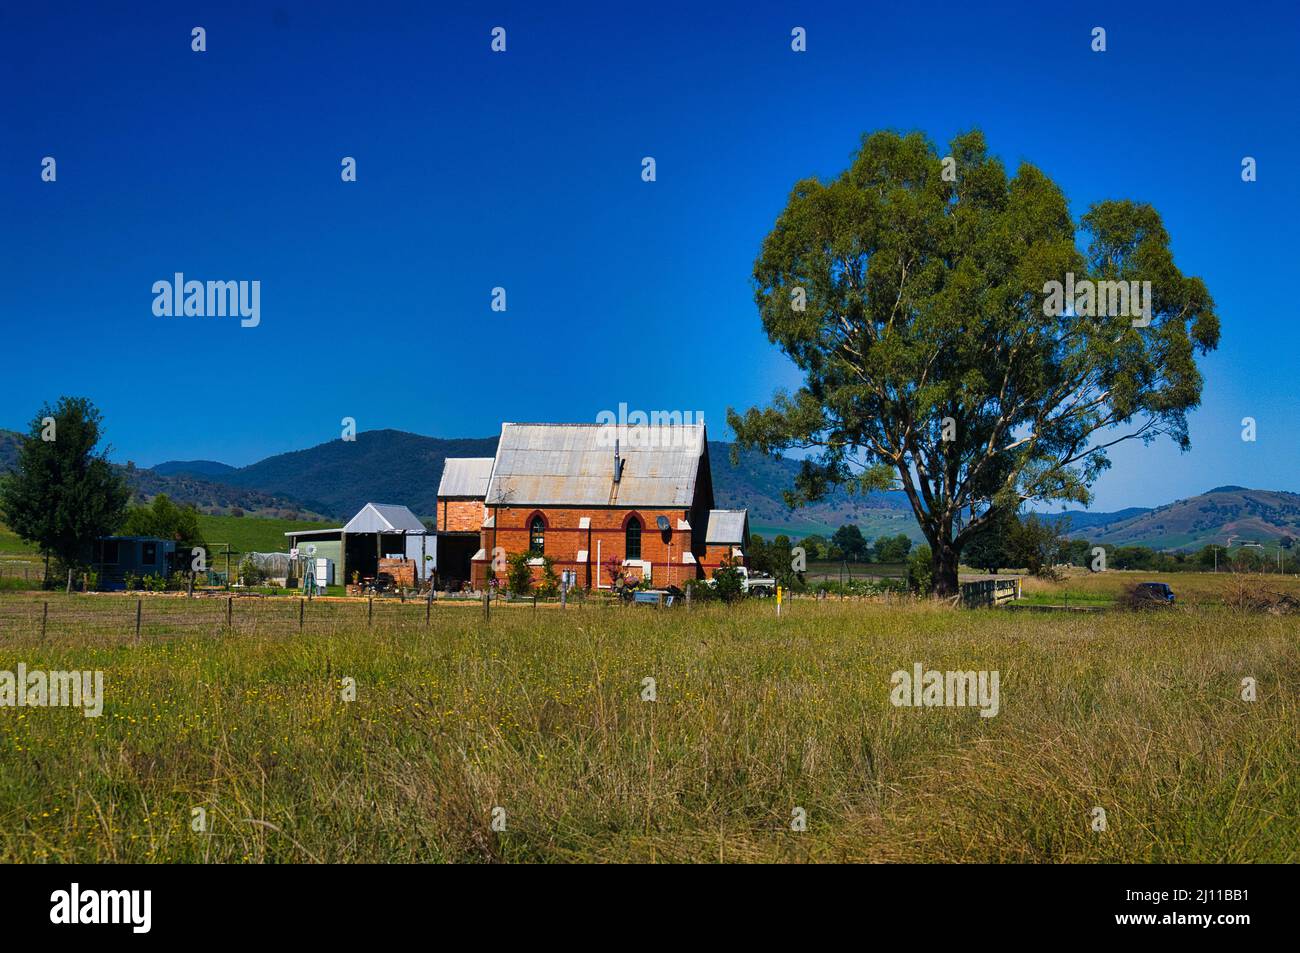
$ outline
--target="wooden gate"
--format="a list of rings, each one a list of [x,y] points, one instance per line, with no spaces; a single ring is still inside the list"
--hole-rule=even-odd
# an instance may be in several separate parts
[[[1020,577],[992,577],[961,583],[961,604],[968,608],[994,606],[1020,598]]]

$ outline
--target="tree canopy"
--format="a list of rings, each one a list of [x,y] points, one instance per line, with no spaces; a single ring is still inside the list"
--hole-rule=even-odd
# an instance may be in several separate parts
[[[831,541],[840,551],[844,558],[853,561],[863,561],[868,555],[868,543],[858,526],[854,524],[844,524],[832,536]]]
[[[194,547],[207,547],[200,529],[197,508],[192,505],[178,505],[165,494],[158,494],[147,506],[135,507],[129,510],[120,531],[124,535],[151,536],[175,541],[182,550]]]
[[[895,563],[902,562],[907,559],[912,548],[912,541],[906,534],[900,533],[893,537],[882,536],[875,541],[873,549],[876,561],[880,563]]]
[[[1026,500],[1089,502],[1089,486],[1109,464],[1106,450],[1119,442],[1169,436],[1183,449],[1189,446],[1186,413],[1198,405],[1203,381],[1194,358],[1218,345],[1218,318],[1205,283],[1177,270],[1159,214],[1149,205],[1127,200],[1099,201],[1075,222],[1063,191],[1034,165],[1022,163],[1013,176],[988,152],[980,131],[957,135],[945,157],[920,133],[879,132],[865,136],[848,169],[830,183],[811,178],[797,182],[754,264],[755,297],[766,332],[805,376],[796,393],[778,392],[770,406],[727,414],[740,446],[776,453],[795,447],[811,451],[787,500],[792,506],[820,498],[836,483],[857,490],[902,488],[932,552],[936,590],[954,592],[961,547],[999,512],[1014,511]],[[1089,282],[1150,282],[1148,305],[1139,321],[1123,315],[1088,316],[1104,296]],[[1060,285],[1090,291],[1056,306]]]

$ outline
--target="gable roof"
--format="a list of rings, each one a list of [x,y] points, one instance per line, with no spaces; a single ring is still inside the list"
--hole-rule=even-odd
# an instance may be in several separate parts
[[[746,536],[748,529],[747,510],[724,510],[714,509],[710,511],[706,535],[706,544],[721,544],[742,545],[746,543]]]
[[[485,498],[495,458],[446,458],[444,468],[437,493],[437,498],[452,497],[471,497],[481,499]]]
[[[407,507],[399,505],[367,503],[342,529],[347,533],[383,533],[412,532],[423,533],[427,531],[426,527]]]
[[[704,424],[664,424],[640,430],[599,424],[538,424],[504,423],[484,502],[514,506],[547,505],[691,507],[702,457],[708,451]],[[621,480],[614,482],[614,434],[620,435]]]

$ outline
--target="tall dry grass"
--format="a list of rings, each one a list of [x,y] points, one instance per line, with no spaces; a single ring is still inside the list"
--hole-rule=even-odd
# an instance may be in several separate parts
[[[71,710],[0,708],[0,861],[350,862],[355,861],[1295,861],[1300,855],[1300,724],[1296,706],[1300,648],[1294,620],[1209,609],[1073,616],[796,600],[778,623],[771,604],[681,612],[641,609],[499,610],[487,626],[473,609],[439,606],[426,630],[421,607],[387,607],[367,629],[362,607],[315,605],[303,635],[296,632],[297,604],[260,604],[257,621],[224,635],[216,625],[147,627],[139,645],[117,623],[126,601],[109,597],[54,600],[44,639],[32,621],[35,602],[0,596],[10,609],[0,668],[103,669],[107,702],[99,720]],[[999,670],[1001,712],[985,719],[974,709],[894,708],[889,675],[916,662],[936,670]],[[1239,698],[1246,675],[1258,681],[1258,701]],[[357,701],[340,700],[343,678],[356,679]],[[194,807],[207,811],[207,832],[191,830]],[[789,829],[794,808],[806,810],[807,831]],[[657,702],[640,700],[646,677],[656,679]],[[1092,830],[1092,808],[1106,810],[1108,830]],[[494,807],[505,808],[505,832],[490,828]],[[114,625],[93,626],[95,613],[113,613]]]
[[[1300,597],[1300,578],[1272,573],[1191,572],[1163,573],[1141,570],[1113,570],[1103,573],[1093,573],[1085,569],[1071,566],[1058,581],[1025,576],[1022,582],[1023,591],[1027,596],[1050,595],[1059,603],[1067,592],[1071,598],[1105,597],[1103,601],[1116,598],[1140,582],[1159,581],[1168,583],[1175,592],[1179,603],[1186,605],[1218,605],[1231,601],[1241,588],[1270,590]]]

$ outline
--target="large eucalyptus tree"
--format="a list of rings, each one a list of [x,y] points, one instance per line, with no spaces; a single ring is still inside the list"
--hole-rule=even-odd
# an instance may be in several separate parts
[[[831,183],[808,178],[796,184],[754,266],[756,297],[765,331],[805,375],[797,393],[778,392],[769,407],[727,414],[740,445],[774,453],[795,448],[811,451],[787,500],[791,506],[817,499],[836,483],[857,490],[902,488],[931,549],[936,592],[954,593],[961,548],[988,523],[1029,500],[1088,502],[1091,482],[1110,464],[1105,451],[1119,442],[1169,436],[1184,449],[1189,446],[1186,412],[1198,405],[1203,381],[1194,357],[1217,346],[1219,321],[1206,285],[1176,268],[1161,219],[1151,206],[1126,200],[1098,202],[1075,222],[1063,191],[1034,165],[1023,163],[1012,177],[987,150],[981,132],[958,135],[944,156],[923,135],[867,134],[849,168]]]

